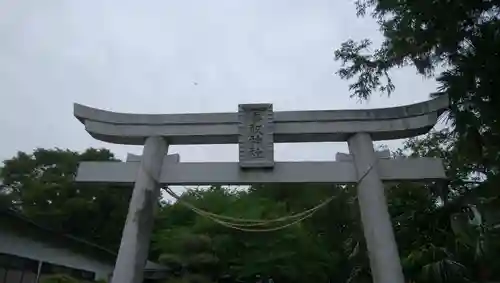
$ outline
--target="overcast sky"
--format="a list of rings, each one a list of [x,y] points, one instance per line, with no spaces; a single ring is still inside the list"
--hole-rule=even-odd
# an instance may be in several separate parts
[[[376,94],[369,102],[361,104],[349,97],[348,83],[333,75],[340,65],[333,60],[333,52],[344,40],[368,38],[380,42],[377,26],[372,20],[355,18],[354,1],[318,0],[133,0],[50,0],[0,0],[0,160],[12,157],[18,151],[31,151],[37,147],[51,148],[56,147],[80,150],[90,147],[106,147],[123,159],[127,152],[140,153],[140,148],[108,144],[92,139],[72,114],[74,102],[113,111],[149,113],[235,112],[239,103],[274,103],[274,110],[300,110],[385,107],[414,103],[428,99],[429,93],[435,90],[435,82],[419,78],[412,69],[395,72],[396,91],[390,99]],[[276,160],[333,160],[336,151],[347,151],[346,143],[322,144],[276,145]],[[181,161],[216,161],[237,160],[237,146],[173,146],[169,151],[181,153]]]

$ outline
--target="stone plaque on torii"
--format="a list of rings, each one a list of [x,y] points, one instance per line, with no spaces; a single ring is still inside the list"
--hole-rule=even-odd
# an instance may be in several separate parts
[[[426,133],[433,127],[442,113],[448,108],[449,103],[446,95],[429,101],[401,107],[361,110],[296,111],[273,112],[271,104],[248,104],[240,105],[237,113],[181,114],[131,114],[110,112],[75,104],[73,113],[85,126],[88,133],[96,139],[112,143],[144,146],[142,156],[129,155],[126,162],[81,162],[75,181],[84,182],[123,184],[134,186],[128,214],[111,283],[140,283],[147,258],[152,227],[154,206],[160,194],[160,187],[166,185],[193,185],[280,183],[327,183],[356,184],[363,228],[368,250],[374,283],[405,283],[384,192],[383,182],[412,181],[438,181],[446,178],[442,161],[435,158],[406,158],[390,159],[389,152],[374,152],[373,141],[407,138]],[[274,142],[331,142],[348,141],[350,154],[337,154],[337,161],[325,162],[278,162],[274,160]],[[180,162],[179,155],[167,155],[168,146],[181,144],[239,144],[239,162],[220,162],[188,163]]]

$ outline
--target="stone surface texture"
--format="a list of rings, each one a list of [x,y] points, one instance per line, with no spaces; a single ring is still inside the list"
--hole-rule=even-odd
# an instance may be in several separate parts
[[[426,133],[432,128],[441,114],[448,106],[448,99],[445,95],[436,99],[412,105],[390,108],[359,110],[294,111],[274,112],[274,142],[322,142],[347,141],[348,137],[357,132],[365,132],[370,133],[373,140],[385,140],[405,138]],[[111,112],[74,104],[74,114],[85,126],[87,131],[96,139],[112,143],[123,144],[143,145],[145,140],[151,136],[161,136],[168,137],[169,144],[218,144],[239,143],[239,122],[238,113],[182,114],[131,114]]]
[[[335,160],[338,161],[348,161],[352,162],[353,161],[353,157],[352,154],[341,153],[337,153],[335,157]],[[387,159],[391,158],[391,154],[389,150],[383,150],[379,151],[375,151],[375,153],[378,158]]]
[[[156,202],[160,194],[160,187],[158,181],[163,163],[164,157],[167,153],[168,145],[162,137],[150,137],[145,141],[143,152],[142,159],[136,172],[136,178],[134,188],[124,229],[122,234],[122,238],[116,263],[112,278],[111,283],[141,283],[143,280],[143,271],[146,264],[150,241],[150,237],[153,226],[153,214],[156,206]]]
[[[272,104],[239,104],[238,115],[239,124],[238,128],[239,132],[238,142],[239,146],[239,163],[241,168],[270,168],[274,166],[274,132],[273,111]]]
[[[357,186],[358,201],[360,209],[364,235],[366,240],[373,280],[374,283],[405,283],[397,247],[388,209],[383,185],[379,173],[379,165],[381,161],[375,153],[370,135],[366,133],[359,133],[352,136],[348,141],[349,149],[353,157],[359,182]]]
[[[180,155],[178,154],[170,154],[164,156],[163,164],[173,162],[173,163],[180,162]],[[129,153],[126,158],[126,162],[141,162],[142,158],[142,155],[137,155]]]
[[[163,185],[202,185],[206,184],[237,185],[265,183],[336,183],[341,184],[354,183],[358,180],[353,161],[331,162],[276,162],[273,170],[241,170],[237,162],[179,163],[172,159],[166,158],[158,181]],[[388,182],[403,181],[434,181],[446,178],[443,165],[441,160],[432,158],[411,158],[395,160],[387,159],[381,159],[378,165],[381,179]],[[139,168],[138,162],[81,162],[77,172],[76,182],[109,183],[128,185],[134,184],[136,177],[136,173]]]

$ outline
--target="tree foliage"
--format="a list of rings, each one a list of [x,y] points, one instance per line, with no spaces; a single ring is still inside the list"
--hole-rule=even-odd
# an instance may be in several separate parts
[[[418,249],[412,248],[404,261],[406,266],[413,266],[408,270],[417,270],[421,277],[410,277],[428,282],[452,282],[451,274],[459,274],[474,280],[483,281],[498,277],[498,261],[492,260],[494,255],[500,253],[500,246],[490,239],[497,239],[499,193],[500,139],[500,97],[497,92],[500,86],[500,17],[500,2],[487,0],[427,1],[357,0],[357,16],[370,16],[376,19],[384,38],[383,44],[370,52],[372,43],[365,38],[359,41],[347,40],[335,53],[335,58],[344,64],[338,72],[341,78],[351,80],[350,89],[354,98],[366,99],[374,92],[391,93],[395,87],[390,77],[390,69],[413,65],[421,75],[436,79],[440,88],[430,96],[448,95],[451,105],[449,115],[451,127],[440,131],[436,131],[422,138],[410,139],[399,153],[405,151],[412,155],[440,157],[444,159],[450,182],[446,185],[429,187],[440,205],[428,211],[436,218],[426,218],[434,229],[427,240],[428,245]]]
[[[162,208],[157,221],[153,249],[160,258],[179,259],[189,254],[181,240],[201,234],[210,239],[210,254],[217,256],[217,266],[204,274],[210,278],[228,277],[249,282],[257,275],[273,277],[274,282],[302,282],[306,281],[329,282],[371,282],[371,278],[364,239],[360,224],[355,188],[350,186],[300,185],[275,184],[277,185],[253,186],[248,190],[231,190],[220,187],[212,187],[207,190],[189,190],[182,195],[182,199],[202,209],[222,215],[248,219],[271,219],[303,211],[334,195],[333,201],[301,223],[279,231],[256,233],[244,232],[225,227],[195,213],[179,202],[167,204]],[[500,250],[498,228],[500,221],[498,207],[482,200],[478,193],[476,182],[471,182],[467,173],[469,169],[458,165],[458,152],[453,143],[449,142],[449,132],[431,132],[428,136],[408,140],[403,148],[393,154],[409,156],[430,156],[443,158],[447,173],[452,179],[449,184],[422,184],[400,183],[387,186],[387,198],[406,278],[411,282],[461,282],[500,279],[500,274],[495,273],[500,267],[500,261],[494,259]]]
[[[301,222],[281,230],[269,232],[247,232],[225,227],[183,205],[181,201],[163,204],[158,212],[152,242],[150,258],[171,267],[174,276],[167,282],[254,282],[256,276],[270,277],[276,282],[371,282],[367,253],[360,221],[355,186],[299,184],[254,185],[247,189],[230,189],[218,186],[202,189],[187,190],[180,199],[208,212],[235,218],[250,219],[274,219],[305,211],[332,197],[329,203]],[[408,140],[395,155],[441,157],[444,161],[447,173],[451,180],[448,184],[420,184],[402,183],[388,185],[386,194],[406,278],[412,282],[460,282],[464,279],[475,281],[500,279],[500,262],[496,257],[500,249],[500,215],[497,192],[488,189],[481,181],[470,179],[471,167],[463,160],[450,132],[443,131]],[[84,160],[115,160],[109,151],[90,149],[83,153],[59,150],[36,149],[32,154],[21,153],[5,162],[2,172],[3,188],[9,198],[8,205],[36,221],[70,234],[103,244],[117,245],[131,190],[106,186],[86,186],[72,182],[77,162]]]
[[[500,87],[500,57],[498,51],[500,47],[500,2],[487,0],[458,0],[454,1],[442,0],[429,1],[357,0],[358,16],[364,16],[369,12],[377,21],[385,40],[374,52],[369,52],[372,43],[366,39],[357,42],[350,40],[344,43],[335,53],[335,58],[343,62],[343,67],[338,72],[341,78],[354,79],[350,87],[355,97],[366,99],[375,91],[380,91],[390,94],[395,87],[389,76],[389,70],[395,67],[414,66],[419,73],[425,76],[434,76],[441,87],[433,96],[447,94],[451,102],[451,116],[456,132],[457,146],[461,147],[462,157],[481,174],[494,175],[498,173],[500,162],[499,150],[500,140],[500,115],[497,110],[500,106],[500,97],[497,91]]]
[[[0,192],[4,197],[3,205],[16,210],[42,225],[60,232],[75,235],[98,244],[111,248],[118,247],[131,193],[131,189],[121,187],[88,185],[75,183],[74,179],[79,161],[118,161],[109,150],[101,149],[94,149],[90,148],[82,153],[67,150],[55,149],[36,149],[31,154],[20,152],[14,157],[4,161],[4,165],[0,173],[2,184]]]
[[[49,276],[42,279],[41,282],[42,283],[78,283],[80,282],[76,279],[70,276],[62,274],[58,274],[50,276]]]
[[[306,222],[275,232],[245,232],[225,227],[193,212],[179,203],[164,206],[160,214],[153,244],[153,249],[162,254],[161,259],[168,255],[169,261],[176,252],[179,256],[175,260],[190,255],[195,242],[187,246],[180,243],[194,236],[205,235],[206,247],[210,246],[211,256],[216,255],[217,260],[209,257],[211,263],[217,262],[219,268],[209,268],[211,278],[226,276],[243,280],[249,280],[257,275],[270,276],[277,282],[297,282],[307,280],[316,280],[327,283],[328,278],[334,278],[339,270],[335,266],[343,263],[339,252],[345,248],[335,243],[342,242],[347,235],[338,232],[347,229],[343,226],[351,225],[348,214],[345,221],[337,224],[342,230],[333,229],[327,226],[318,230],[310,229],[314,221],[320,221],[320,214],[327,211],[319,213]],[[263,186],[246,191],[233,191],[219,187],[213,187],[207,190],[188,191],[181,197],[198,207],[218,214],[247,219],[272,219],[295,212],[299,212],[316,204],[336,192],[335,188],[311,186],[307,193],[302,186],[284,188]],[[330,207],[339,211],[349,206],[344,205],[337,208]],[[345,194],[342,190],[337,190],[337,194],[341,197]],[[325,250],[327,246],[335,248]],[[301,199],[299,195],[308,196]],[[333,239],[334,233],[338,239]]]

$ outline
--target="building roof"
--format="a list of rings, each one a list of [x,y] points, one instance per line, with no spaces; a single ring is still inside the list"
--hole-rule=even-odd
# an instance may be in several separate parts
[[[0,209],[0,217],[3,228],[7,228],[15,233],[19,233],[23,236],[31,237],[48,242],[56,246],[63,248],[70,249],[81,254],[114,264],[116,260],[117,253],[109,249],[68,234],[64,234],[38,224],[12,209]],[[162,274],[167,272],[168,268],[162,265],[148,261],[145,268],[145,273],[148,274],[161,272]],[[157,273],[154,277],[158,277]]]

